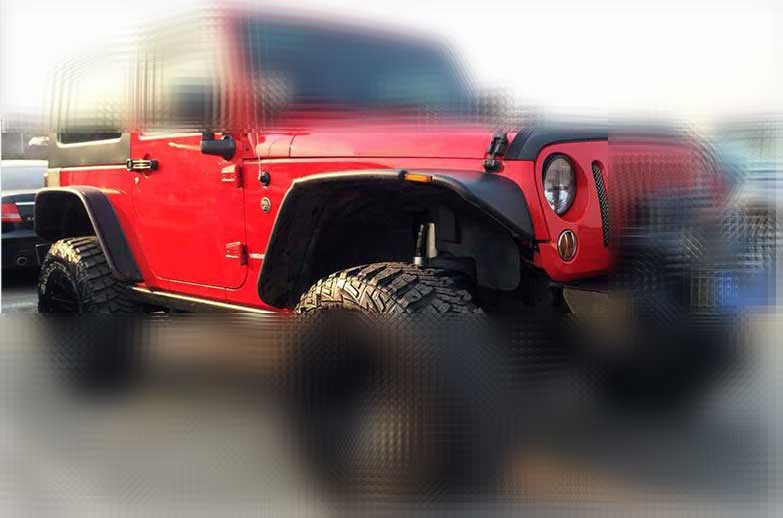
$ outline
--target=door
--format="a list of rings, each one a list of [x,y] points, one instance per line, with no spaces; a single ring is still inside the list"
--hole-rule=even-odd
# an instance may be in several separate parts
[[[135,135],[131,143],[131,158],[157,160],[157,169],[133,172],[133,201],[136,238],[140,244],[149,267],[160,279],[215,287],[236,289],[242,286],[247,274],[247,260],[245,248],[244,201],[238,158],[227,160],[217,156],[202,154],[200,150],[201,134]]]

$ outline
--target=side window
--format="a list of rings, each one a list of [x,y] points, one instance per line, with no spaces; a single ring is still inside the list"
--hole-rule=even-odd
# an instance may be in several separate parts
[[[130,61],[129,53],[111,48],[104,53],[96,56],[86,56],[66,62],[57,71],[52,92],[51,107],[51,126],[59,130],[58,143],[67,144],[114,138],[120,136],[115,133],[118,129],[128,127],[129,119],[128,93]]]
[[[216,121],[220,119],[220,90],[215,79],[216,74],[212,69],[212,63],[202,55],[191,53],[172,58],[159,81],[162,87],[161,102],[161,109],[156,112],[160,119],[157,126],[188,130],[197,130],[215,127]]]
[[[217,121],[221,120],[226,86],[226,72],[218,73],[221,66],[217,57],[223,43],[217,29],[198,19],[189,24],[182,24],[153,32],[140,50],[133,78],[137,88],[134,92],[136,120],[142,129],[198,131],[216,127]]]

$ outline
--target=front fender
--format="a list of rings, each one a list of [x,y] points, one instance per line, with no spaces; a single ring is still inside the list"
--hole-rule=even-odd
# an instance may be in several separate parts
[[[355,198],[366,192],[381,190],[402,197],[417,190],[426,189],[447,193],[456,201],[477,210],[511,235],[515,240],[533,244],[533,226],[524,193],[514,182],[505,177],[474,171],[450,170],[358,170],[311,175],[295,180],[283,200],[268,245],[258,283],[259,296],[268,304],[278,307],[293,307],[301,294],[315,280],[309,275],[308,266],[313,261],[314,241],[319,232],[324,211],[341,194],[348,193]]]

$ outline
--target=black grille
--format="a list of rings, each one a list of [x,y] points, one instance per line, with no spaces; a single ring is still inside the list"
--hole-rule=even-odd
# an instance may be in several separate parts
[[[593,162],[592,167],[592,171],[598,195],[599,201],[602,225],[603,243],[607,248],[609,245],[609,237],[611,229],[611,224],[609,212],[607,196],[603,177],[601,169],[597,162]]]

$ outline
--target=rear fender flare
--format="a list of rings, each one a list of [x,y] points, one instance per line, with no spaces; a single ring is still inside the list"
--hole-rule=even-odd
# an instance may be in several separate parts
[[[39,237],[52,242],[65,238],[78,236],[66,235],[70,224],[78,224],[80,228],[91,228],[99,243],[112,272],[117,279],[128,282],[139,282],[143,280],[139,269],[125,235],[124,231],[108,196],[100,189],[88,186],[72,186],[43,189],[37,193],[35,201],[35,230]],[[66,212],[75,207],[83,208],[83,212],[76,216],[81,221],[75,222],[65,221]]]

